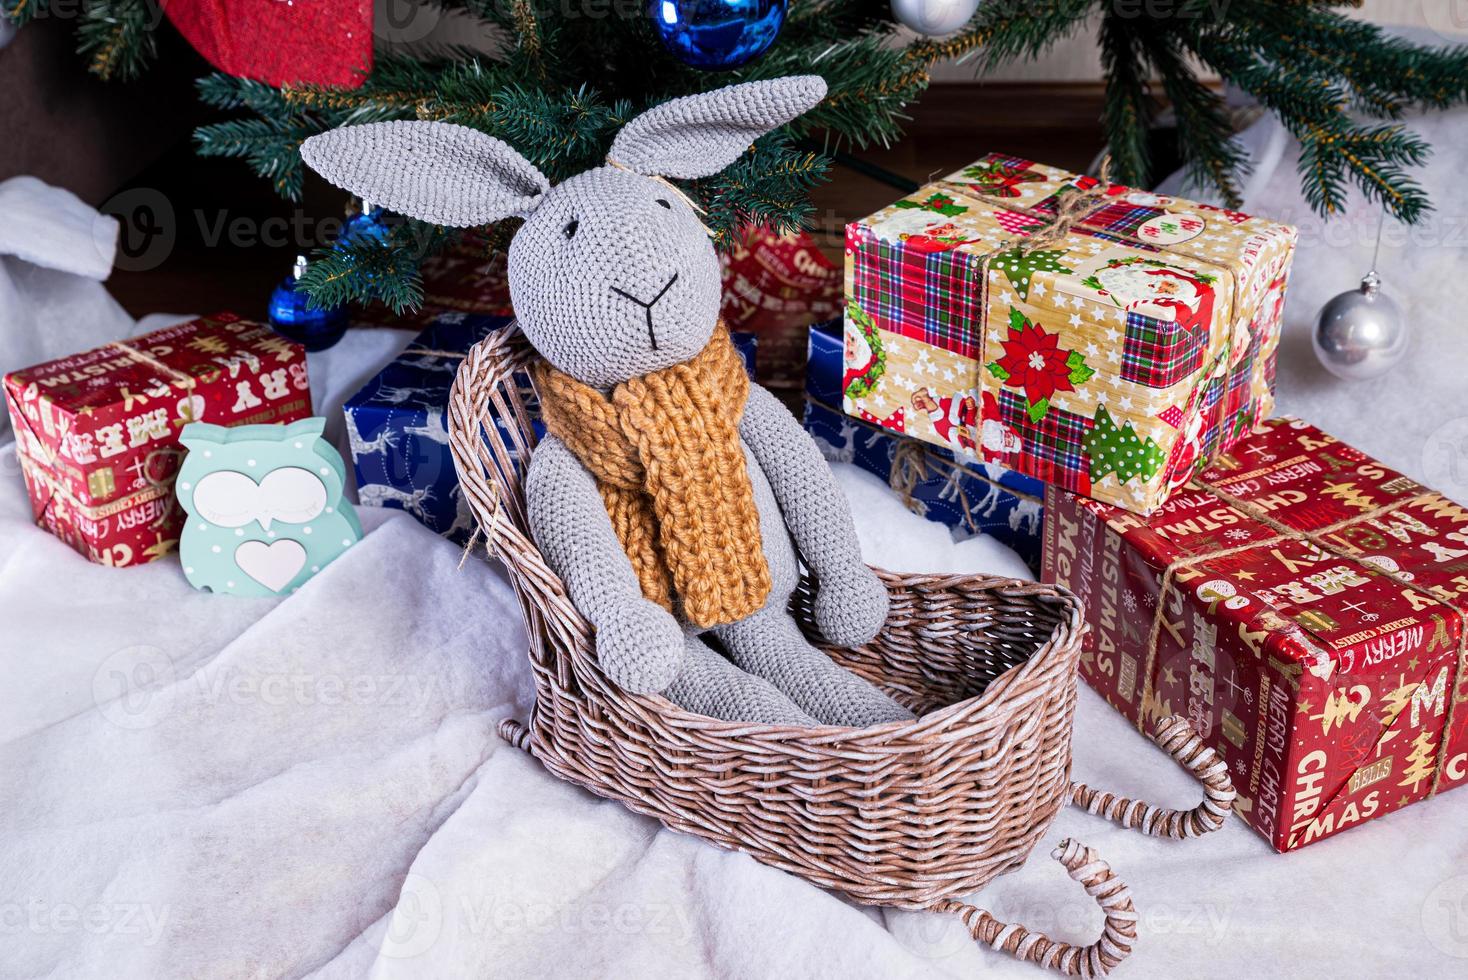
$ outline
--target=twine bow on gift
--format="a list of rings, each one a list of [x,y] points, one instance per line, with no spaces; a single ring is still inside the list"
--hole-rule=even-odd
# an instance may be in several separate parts
[[[1097,206],[1105,202],[1108,196],[1106,188],[1110,185],[1110,158],[1108,154],[1102,161],[1096,185],[1086,189],[1076,188],[1071,192],[1058,196],[1056,212],[1052,220],[1018,244],[1015,249],[1022,255],[1059,241],[1069,234],[1074,226],[1095,211]],[[1012,210],[1017,209],[1013,204],[1006,204]]]
[[[123,341],[117,340],[106,343],[104,347],[118,350],[140,363],[153,368],[160,373],[168,376],[180,386],[190,390],[196,387],[197,382],[195,378],[182,371],[167,364],[158,358]],[[146,395],[135,395],[131,398],[138,398],[142,403],[146,401]],[[125,399],[129,397],[126,387],[121,387]],[[126,403],[130,408],[131,402]]]

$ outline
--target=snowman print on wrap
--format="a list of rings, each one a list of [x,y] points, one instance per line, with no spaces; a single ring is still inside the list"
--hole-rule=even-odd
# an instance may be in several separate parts
[[[188,581],[196,588],[237,595],[270,596],[289,594],[363,537],[356,513],[343,496],[346,469],[338,452],[322,436],[324,419],[315,417],[288,424],[223,427],[205,423],[190,423],[181,431],[180,442],[189,450],[176,480],[175,493],[187,516],[180,542],[180,558]]]

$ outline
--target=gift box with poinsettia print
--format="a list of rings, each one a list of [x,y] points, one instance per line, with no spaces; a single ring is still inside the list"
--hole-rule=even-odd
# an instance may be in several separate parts
[[[1284,288],[1296,237],[1293,229],[1271,221],[1095,180],[1017,158],[992,154],[847,227],[845,279],[849,344],[844,390],[846,411],[886,419],[901,411],[910,436],[966,451],[1069,490],[1145,515],[1195,472],[1270,412]]]
[[[17,440],[17,453],[37,523],[95,562],[116,566],[145,563],[170,552],[175,547],[184,516],[173,495],[172,484],[184,451],[177,442],[180,428],[192,421],[236,425],[295,421],[312,414],[305,350],[263,325],[223,312],[10,373],[4,380],[5,397]]]
[[[1159,717],[1181,713],[1230,767],[1240,815],[1281,851],[1294,850],[1468,781],[1468,676],[1465,672],[1465,616],[1468,612],[1468,510],[1301,421],[1276,418],[1244,437],[1148,519],[1049,487],[1045,499],[1044,579],[1070,588],[1083,601],[1091,627],[1084,641],[1080,673],[1091,686],[1142,730]]]
[[[1010,547],[1038,576],[1040,569],[1043,483],[967,454],[904,438],[901,415],[886,420],[885,426],[870,418],[854,418],[840,411],[843,347],[841,319],[811,327],[802,422],[828,460],[852,463],[888,482],[911,511],[946,525],[962,536],[987,535]]]

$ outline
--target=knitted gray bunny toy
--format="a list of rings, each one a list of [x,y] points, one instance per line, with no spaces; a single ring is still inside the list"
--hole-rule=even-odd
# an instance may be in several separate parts
[[[823,458],[791,414],[766,390],[724,370],[727,335],[719,323],[720,271],[716,255],[694,209],[666,179],[710,176],[736,160],[758,136],[794,119],[825,96],[823,79],[806,76],[748,83],[663,103],[629,122],[615,138],[608,163],[552,186],[540,172],[507,144],[471,129],[444,123],[405,121],[349,126],[313,137],[301,146],[305,162],[335,184],[397,212],[448,226],[475,227],[513,215],[526,218],[508,249],[509,284],[520,329],[548,363],[539,378],[549,435],[535,448],[526,483],[528,516],[538,545],[596,631],[597,658],[608,677],[631,692],[663,693],[689,710],[729,720],[781,724],[863,726],[912,718],[904,708],[809,644],[786,609],[798,577],[797,553],[817,578],[815,622],[831,643],[857,646],[876,635],[889,610],[885,587],[863,563],[848,507]],[[726,428],[733,459],[720,454],[720,428]],[[737,619],[708,612],[706,597]],[[727,658],[704,642],[709,633],[723,645]]]

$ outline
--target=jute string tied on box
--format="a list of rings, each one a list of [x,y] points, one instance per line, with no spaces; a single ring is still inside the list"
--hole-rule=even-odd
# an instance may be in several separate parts
[[[1456,691],[1468,656],[1468,613],[1415,582],[1406,574],[1367,564],[1348,548],[1330,543],[1327,538],[1355,525],[1380,519],[1399,509],[1433,496],[1430,492],[1406,497],[1340,520],[1322,528],[1304,532],[1281,523],[1259,507],[1199,478],[1191,482],[1189,489],[1208,493],[1238,512],[1268,527],[1276,533],[1273,537],[1178,558],[1169,563],[1161,577],[1156,607],[1149,633],[1142,675],[1143,687],[1137,726],[1145,735],[1146,716],[1152,709],[1157,676],[1159,647],[1168,596],[1179,573],[1231,556],[1288,542],[1299,542],[1366,568],[1369,574],[1385,577],[1403,588],[1428,599],[1433,606],[1444,608],[1459,624],[1458,648],[1450,672],[1448,692]],[[1453,728],[1456,700],[1450,693],[1429,797],[1436,795],[1448,760],[1449,734]]]
[[[142,461],[142,474],[147,486],[123,497],[100,505],[85,503],[49,474],[42,472],[26,452],[18,452],[17,456],[21,466],[35,482],[46,487],[47,498],[41,507],[37,522],[42,523],[57,497],[93,521],[159,497],[171,494],[175,475],[157,479],[150,474],[155,461],[163,458],[180,459],[185,451],[170,447],[164,447],[150,452]],[[197,379],[126,341],[115,340],[102,345],[102,349],[113,349],[139,363],[152,368],[186,390],[191,391],[197,387]],[[25,426],[31,437],[29,444],[42,452],[46,466],[54,470],[58,464],[58,453],[38,436],[20,405],[13,405],[10,415]],[[172,501],[149,525],[154,529],[161,527],[173,512],[177,501]],[[128,404],[140,396],[130,395],[125,387],[121,389]],[[192,406],[182,409],[192,422]]]
[[[981,291],[979,306],[986,318],[989,305],[989,266],[994,259],[1009,253],[1016,253],[1021,257],[1044,246],[1057,243],[1073,232],[1088,234],[1140,247],[1144,250],[1183,257],[1214,270],[1232,284],[1227,329],[1221,350],[1197,375],[1199,387],[1205,387],[1217,377],[1227,372],[1243,305],[1243,284],[1233,269],[1219,261],[1217,256],[1190,251],[1177,245],[1162,246],[1119,230],[1088,229],[1084,224],[1091,216],[1108,206],[1111,196],[1108,192],[1110,156],[1103,159],[1097,184],[1088,188],[1071,187],[1070,192],[1058,191],[1054,214],[1022,205],[1012,199],[987,195],[964,183],[948,180],[940,182],[951,194],[1033,219],[1036,223],[1034,230],[1027,230],[1020,241],[1006,240],[974,256],[978,259]],[[1220,432],[1227,398],[1215,399],[1212,418],[1205,432]],[[987,328],[981,323],[978,331],[979,347],[977,363],[987,364]],[[1221,436],[1199,464],[1205,464],[1222,451],[1224,441]]]

